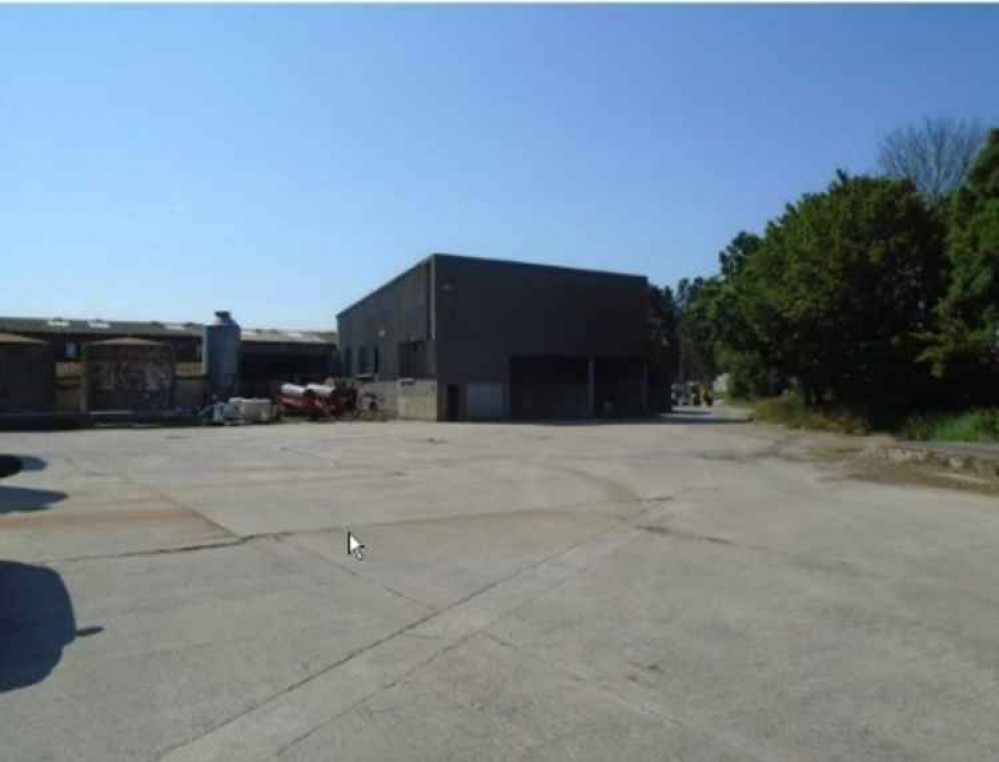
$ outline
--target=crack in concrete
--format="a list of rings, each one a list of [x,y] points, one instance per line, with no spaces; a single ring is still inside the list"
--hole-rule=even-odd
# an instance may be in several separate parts
[[[178,508],[200,518],[210,525],[215,527],[225,535],[234,538],[240,537],[228,528],[218,523],[194,508],[181,502],[168,493],[139,480],[138,480],[126,473],[122,475],[123,480],[130,482],[135,485],[146,490]]]
[[[417,628],[425,623],[481,596],[497,587],[575,550],[584,544],[612,531],[619,531],[619,527],[615,526],[610,529],[604,528],[586,536],[567,548],[548,555],[492,582],[370,643],[356,649],[332,663],[308,675],[262,701],[231,717],[224,722],[182,743],[169,748],[159,758],[164,759],[183,748],[188,747],[238,721],[243,717],[276,701],[335,669],[394,639]],[[496,619],[511,612],[505,612],[444,647],[388,683],[367,694],[281,748],[278,755],[381,692],[395,686],[412,674],[460,645],[493,623]],[[533,595],[513,608],[513,612],[532,600],[551,591],[565,582],[567,578],[563,578]],[[567,576],[571,577],[587,572],[589,565]]]
[[[596,677],[579,673],[562,664],[557,663],[545,658],[526,645],[514,643],[484,629],[480,634],[506,648],[513,649],[523,656],[533,660],[556,672],[568,677],[576,682],[584,684],[630,708],[648,716],[663,720],[675,726],[696,734],[706,740],[742,754],[748,758],[763,762],[763,758],[748,752],[742,747],[698,727],[685,720],[671,714],[658,704],[631,700]]]
[[[215,541],[168,548],[161,548],[123,552],[110,554],[100,554],[48,559],[45,563],[62,564],[75,563],[84,561],[126,559],[130,558],[163,555],[210,550],[240,546],[255,538],[247,535],[247,537],[231,537]]]
[[[638,525],[637,528],[647,532],[675,538],[707,542],[725,545],[736,546],[739,544],[728,539],[710,535],[705,535],[669,527],[665,526],[660,526]]]
[[[397,686],[428,665],[479,635],[494,636],[487,631],[501,619],[510,617],[542,596],[549,595],[572,580],[589,573],[602,560],[602,556],[525,599],[512,608],[498,615],[487,623],[444,647],[396,679],[365,696],[331,717],[321,724],[290,742],[277,753],[278,757],[341,717],[366,703],[385,691]],[[445,613],[450,609],[472,599],[505,582],[543,565],[549,561],[570,552],[590,540],[616,530],[613,528],[601,530],[589,535],[565,550],[552,554],[441,609],[438,613]],[[429,638],[408,632],[403,632],[399,634],[424,639],[440,639],[440,635],[436,638]],[[636,515],[644,514],[657,507],[653,505],[639,511]],[[618,552],[626,547],[627,543],[613,552]],[[622,523],[631,526],[626,520],[621,519]]]
[[[355,570],[344,564],[338,563],[331,558],[308,547],[295,542],[295,535],[301,533],[285,533],[272,538],[278,542],[288,542],[297,550],[322,561],[333,568],[344,571],[350,575],[376,584],[389,593],[395,596],[424,609],[433,608],[431,604],[411,597],[404,593],[385,584],[378,579]]]
[[[175,501],[169,501],[181,509],[222,529],[226,536],[220,539],[167,548],[156,548],[114,553],[48,558],[43,560],[47,563],[72,563],[95,560],[110,560],[198,551],[239,546],[258,539],[291,539],[298,535],[342,532],[346,525],[297,531],[279,531],[238,535],[205,518],[200,512]],[[624,516],[607,513],[597,513],[602,517],[612,521],[628,524],[637,517],[663,503],[674,501],[674,495],[656,495],[649,497],[618,501],[592,501],[562,504],[543,508],[529,508],[482,513],[450,515],[351,525],[356,526],[385,528],[412,524],[495,518],[526,513],[545,513],[558,514],[575,509],[634,503],[645,507]],[[320,557],[321,555],[293,542],[295,548]],[[326,558],[330,564],[354,574],[349,568]],[[367,575],[357,575],[369,579]]]

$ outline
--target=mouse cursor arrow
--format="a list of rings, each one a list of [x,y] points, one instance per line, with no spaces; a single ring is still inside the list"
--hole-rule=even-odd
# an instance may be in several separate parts
[[[347,535],[347,554],[359,560],[363,560],[363,550],[365,546],[354,533],[348,530]]]

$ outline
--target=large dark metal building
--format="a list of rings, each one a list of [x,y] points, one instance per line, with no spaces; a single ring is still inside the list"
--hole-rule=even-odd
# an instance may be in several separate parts
[[[406,378],[435,381],[425,387],[433,417],[440,420],[563,418],[644,414],[650,410],[646,351],[648,290],[646,277],[435,253],[338,314],[341,360],[346,375],[373,375],[384,382]]]

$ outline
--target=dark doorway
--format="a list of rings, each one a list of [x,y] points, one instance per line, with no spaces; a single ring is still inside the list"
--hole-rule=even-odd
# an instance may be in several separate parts
[[[589,363],[587,358],[548,356],[517,356],[510,359],[510,394],[511,416],[516,419],[556,419],[583,418],[589,416],[589,392],[588,383]]]
[[[460,420],[461,406],[461,387],[457,384],[448,384],[446,388],[446,402],[445,419],[448,421],[456,421]]]
[[[645,394],[643,390],[645,367],[643,361],[638,359],[597,358],[595,365],[595,406],[597,415],[609,417],[641,415],[644,411]]]

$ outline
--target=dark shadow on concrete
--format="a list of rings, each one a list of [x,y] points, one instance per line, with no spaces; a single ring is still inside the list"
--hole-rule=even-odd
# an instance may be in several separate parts
[[[66,493],[62,492],[19,487],[0,486],[0,515],[17,512],[31,512],[45,509],[66,498]],[[26,455],[0,455],[0,478],[13,476],[22,471],[36,471],[46,468],[46,462],[38,457]]]
[[[0,478],[14,475],[22,471],[35,471],[44,469],[47,463],[42,459],[34,456],[26,455],[14,455],[0,454]]]
[[[21,469],[24,471],[40,471],[47,467],[47,463],[44,459],[31,455],[14,455],[21,463]]]
[[[53,504],[63,500],[67,497],[66,493],[58,491],[42,490],[29,488],[0,486],[0,515],[18,512],[33,512],[48,509]]]
[[[0,430],[23,431],[44,431],[74,429],[87,425],[88,419],[86,414],[69,412],[37,412],[33,413],[0,413]]]
[[[53,570],[45,567],[9,561],[0,561],[0,692],[13,691],[43,681],[61,660],[63,649],[78,636],[86,636],[101,632],[103,628],[93,627],[77,630],[71,599],[61,576]]]
[[[679,411],[659,416],[658,423],[675,423],[699,425],[704,424],[746,424],[752,421],[750,416],[727,415],[705,411]]]
[[[22,462],[18,457],[7,455],[0,455],[0,478],[12,476],[20,472],[23,467]]]

